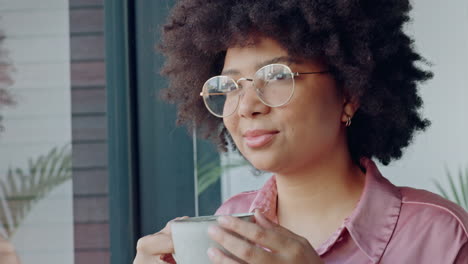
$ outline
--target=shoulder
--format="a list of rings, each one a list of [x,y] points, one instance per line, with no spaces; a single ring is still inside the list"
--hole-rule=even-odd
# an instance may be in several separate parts
[[[256,197],[259,191],[260,190],[252,190],[254,191],[249,191],[243,192],[233,196],[224,202],[217,210],[215,214],[216,215],[222,215],[242,213],[248,213],[250,207],[252,203]]]
[[[399,187],[402,197],[402,204],[400,216],[404,218],[409,223],[417,223],[420,225],[430,226],[432,230],[446,231],[450,230],[453,234],[446,232],[447,236],[457,236],[462,241],[468,241],[468,213],[460,206],[434,193],[424,190],[407,187]]]
[[[468,247],[468,214],[463,208],[452,202],[434,193],[424,190],[407,187],[397,187],[401,195],[401,206],[396,225],[382,261],[384,263],[397,263],[397,260],[406,259],[408,263],[467,263],[464,259],[467,253]]]

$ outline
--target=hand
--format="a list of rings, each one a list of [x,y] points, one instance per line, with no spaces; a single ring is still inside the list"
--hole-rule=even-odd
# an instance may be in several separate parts
[[[210,227],[209,232],[210,237],[228,251],[246,263],[253,264],[282,264],[286,263],[291,264],[301,264],[305,263],[312,264],[319,264],[323,263],[314,249],[306,239],[296,234],[281,226],[270,221],[257,210],[255,213],[255,219],[256,223],[252,223],[233,217],[228,216],[219,218],[218,220],[220,227],[216,226]],[[233,264],[240,263],[225,255],[221,250],[215,248],[209,248],[208,254],[212,263],[221,264]],[[228,230],[248,239],[247,241],[225,231]],[[225,224],[222,220],[228,220]]]
[[[5,264],[20,264],[19,258],[18,257],[12,244],[8,241],[4,239],[0,236],[0,263]]]
[[[133,264],[146,264],[167,263],[176,264],[171,254],[174,253],[174,250],[171,231],[171,223],[175,220],[189,218],[186,216],[182,217],[179,217],[169,221],[163,229],[157,233],[140,238],[137,243],[137,253],[135,258]]]

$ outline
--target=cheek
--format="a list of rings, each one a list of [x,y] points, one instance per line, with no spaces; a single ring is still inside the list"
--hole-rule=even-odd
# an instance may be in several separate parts
[[[238,129],[238,120],[235,115],[225,118],[223,118],[223,121],[224,125],[232,137],[236,144],[236,146],[238,142],[237,142],[240,135],[239,135],[240,133]]]
[[[232,134],[231,129],[232,131],[233,125],[232,121],[228,118],[223,118],[223,123],[226,128],[228,131],[228,132]]]
[[[291,133],[292,137],[301,140],[313,139],[314,141],[324,139],[335,135],[339,132],[341,119],[342,109],[341,99],[332,93],[327,92],[325,93],[309,93],[301,96],[291,104],[293,109],[289,109],[283,119],[288,121],[288,132]]]
[[[317,83],[314,88],[309,90],[307,95],[302,96],[301,100],[304,107],[303,108],[309,110],[309,115],[313,116],[313,120],[314,119],[321,124],[324,125],[331,123],[339,122],[343,109],[343,100],[333,81],[329,80],[325,80]]]

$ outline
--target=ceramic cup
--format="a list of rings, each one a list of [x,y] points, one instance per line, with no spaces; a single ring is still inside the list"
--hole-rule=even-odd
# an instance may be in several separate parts
[[[228,254],[221,246],[210,238],[208,234],[208,228],[212,225],[217,225],[217,218],[220,216],[201,216],[178,220],[175,220],[171,225],[173,242],[175,253],[173,256],[178,264],[206,264],[211,263],[208,257],[207,252],[208,248],[212,247],[216,247],[222,250]],[[254,217],[252,213],[246,214],[234,214],[233,216],[252,223]]]

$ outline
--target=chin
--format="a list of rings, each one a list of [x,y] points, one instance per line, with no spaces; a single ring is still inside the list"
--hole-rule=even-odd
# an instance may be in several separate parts
[[[273,172],[277,171],[278,166],[280,162],[275,162],[275,160],[270,157],[265,157],[265,155],[252,155],[250,156],[243,156],[251,163],[253,167],[259,170],[269,172]]]

